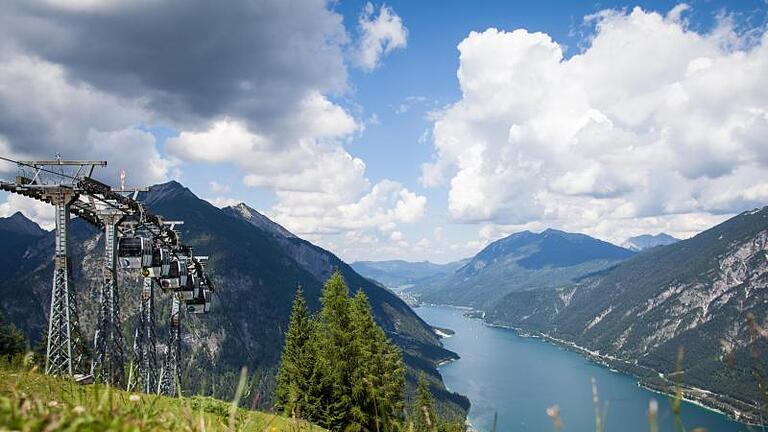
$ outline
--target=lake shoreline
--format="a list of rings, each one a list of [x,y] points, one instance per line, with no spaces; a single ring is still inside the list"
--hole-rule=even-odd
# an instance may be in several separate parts
[[[675,383],[664,377],[664,374],[647,367],[634,364],[627,360],[601,354],[570,341],[558,338],[542,332],[529,330],[511,325],[491,322],[486,319],[483,311],[469,307],[463,306],[432,304],[424,304],[424,306],[445,307],[465,311],[464,316],[469,319],[479,319],[485,326],[514,331],[519,337],[541,339],[551,344],[579,354],[591,361],[607,368],[612,371],[630,376],[636,380],[636,385],[652,392],[670,397],[675,397],[674,387]],[[754,408],[740,401],[733,403],[731,397],[695,387],[681,385],[682,395],[682,400],[727,417],[742,424],[755,426],[759,424],[759,415],[754,413]],[[653,374],[655,379],[661,380],[667,387],[651,382],[631,370],[640,368]]]
[[[669,387],[676,385],[663,377],[662,373],[647,367],[633,364],[627,360],[601,354],[573,342],[558,338],[539,331],[532,331],[509,325],[489,322],[485,318],[469,317],[471,319],[480,319],[485,326],[515,331],[519,337],[527,337],[538,338],[568,350],[579,354],[593,362],[617,372],[633,377],[639,387],[646,389],[655,393],[674,398],[675,392],[649,382],[642,377],[631,371],[629,366],[624,366],[624,362],[634,367],[640,367],[653,373]],[[753,407],[737,407],[726,399],[733,399],[729,396],[690,386],[680,385],[683,394],[682,400],[748,425],[759,425],[759,415],[748,412]]]

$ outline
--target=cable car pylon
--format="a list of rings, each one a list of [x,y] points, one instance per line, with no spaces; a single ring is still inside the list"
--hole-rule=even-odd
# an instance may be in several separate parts
[[[47,339],[46,360],[45,370],[47,374],[66,374],[72,376],[81,371],[81,362],[84,356],[79,324],[78,311],[74,287],[70,286],[71,272],[69,257],[69,228],[70,206],[75,197],[75,192],[61,186],[46,191],[55,207],[55,240],[54,267]]]
[[[180,361],[180,311],[180,294],[174,292],[171,310],[169,336],[166,353],[160,375],[160,380],[158,392],[165,395],[172,396],[176,396],[179,385],[181,380],[179,363]]]
[[[118,285],[118,263],[117,258],[118,226],[124,218],[124,214],[118,210],[108,207],[99,211],[99,217],[104,224],[104,263],[102,269],[102,281],[99,294],[99,318],[94,338],[94,346],[95,350],[91,373],[97,381],[120,387],[125,386],[125,364],[123,335],[121,329],[120,299]]]
[[[182,244],[174,227],[182,222],[168,222],[148,211],[135,195],[130,197],[124,195],[128,190],[115,191],[110,186],[92,178],[95,167],[105,166],[107,161],[75,160],[61,160],[17,161],[0,156],[0,160],[16,164],[17,174],[15,181],[0,181],[0,190],[17,194],[52,205],[55,209],[55,236],[54,265],[46,351],[46,373],[71,376],[81,383],[93,379],[120,387],[134,384],[126,382],[124,341],[121,330],[120,291],[118,284],[118,269],[141,270],[142,284],[139,323],[134,340],[134,349],[142,390],[148,393],[176,394],[180,375],[180,315],[182,302],[186,313],[207,313],[210,308],[210,299],[214,286],[205,272],[206,257],[194,256],[190,247]],[[69,225],[72,214],[104,230],[104,262],[98,294],[98,313],[93,343],[94,350],[89,375],[84,374],[87,346],[81,334],[75,287],[71,285],[71,262],[69,252]],[[163,291],[172,291],[173,298],[169,343],[159,379],[156,358],[154,283],[159,284]]]

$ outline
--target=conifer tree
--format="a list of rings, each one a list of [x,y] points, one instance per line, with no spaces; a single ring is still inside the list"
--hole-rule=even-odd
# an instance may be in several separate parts
[[[306,419],[311,404],[309,389],[314,371],[315,357],[310,341],[313,331],[313,325],[301,287],[298,286],[296,293],[289,324],[286,334],[277,380],[277,387],[275,391],[275,408],[289,415]]]
[[[280,365],[277,388],[275,393],[276,407],[289,415],[297,416],[333,431],[366,432],[397,432],[402,424],[404,406],[405,370],[400,349],[390,341],[375,321],[367,298],[361,290],[350,300],[347,286],[340,272],[336,271],[325,284],[321,298],[321,310],[316,318],[310,317],[302,292],[297,291]]]
[[[394,429],[401,423],[404,405],[403,398],[405,382],[402,356],[398,348],[388,340],[383,330],[376,324],[366,295],[361,289],[350,302],[350,310],[355,348],[357,359],[353,382],[352,421],[353,430],[389,431]]]
[[[421,373],[418,379],[416,397],[411,412],[411,419],[414,432],[433,432],[438,430],[437,421],[432,395],[429,389],[429,385],[423,373]]]
[[[354,350],[349,307],[348,288],[341,274],[338,270],[326,281],[321,298],[322,307],[319,316],[318,350],[322,361],[320,365],[321,375],[319,382],[325,388],[331,387],[325,393],[324,417],[320,425],[332,430],[340,430],[351,423],[352,376],[356,366],[357,357]]]

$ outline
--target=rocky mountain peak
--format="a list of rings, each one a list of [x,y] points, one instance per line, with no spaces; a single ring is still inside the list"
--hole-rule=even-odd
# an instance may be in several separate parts
[[[150,206],[163,201],[172,200],[185,196],[190,197],[197,197],[189,189],[173,179],[165,183],[157,184],[150,187],[148,192],[143,192],[140,196],[141,201]]]
[[[285,228],[249,206],[242,202],[236,205],[224,208],[223,211],[233,216],[241,219],[260,229],[278,237],[292,238],[296,238],[296,236]]]
[[[0,218],[0,230],[8,231],[24,235],[41,236],[47,233],[38,224],[28,218],[20,212],[16,211],[12,216],[4,218]]]
[[[660,234],[653,235],[645,234],[631,237],[621,246],[634,251],[640,251],[659,246],[663,246],[675,243],[680,240],[666,233],[658,233]]]

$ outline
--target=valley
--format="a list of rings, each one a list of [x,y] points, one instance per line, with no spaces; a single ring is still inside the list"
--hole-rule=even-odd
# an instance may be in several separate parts
[[[689,239],[649,248],[638,253],[628,251],[610,261],[585,246],[561,241],[577,238],[561,234],[555,246],[549,238],[553,232],[515,234],[491,244],[451,275],[439,275],[404,290],[422,304],[445,304],[472,308],[471,316],[480,317],[489,325],[513,329],[524,334],[535,335],[579,353],[596,362],[635,376],[645,387],[673,395],[678,385],[686,398],[725,412],[744,421],[760,421],[759,388],[754,375],[761,366],[768,347],[761,336],[767,296],[765,289],[768,276],[768,207],[746,212]],[[560,262],[559,253],[567,254],[571,262]],[[543,263],[539,268],[526,264],[537,260]],[[600,245],[582,236],[580,241]]]

